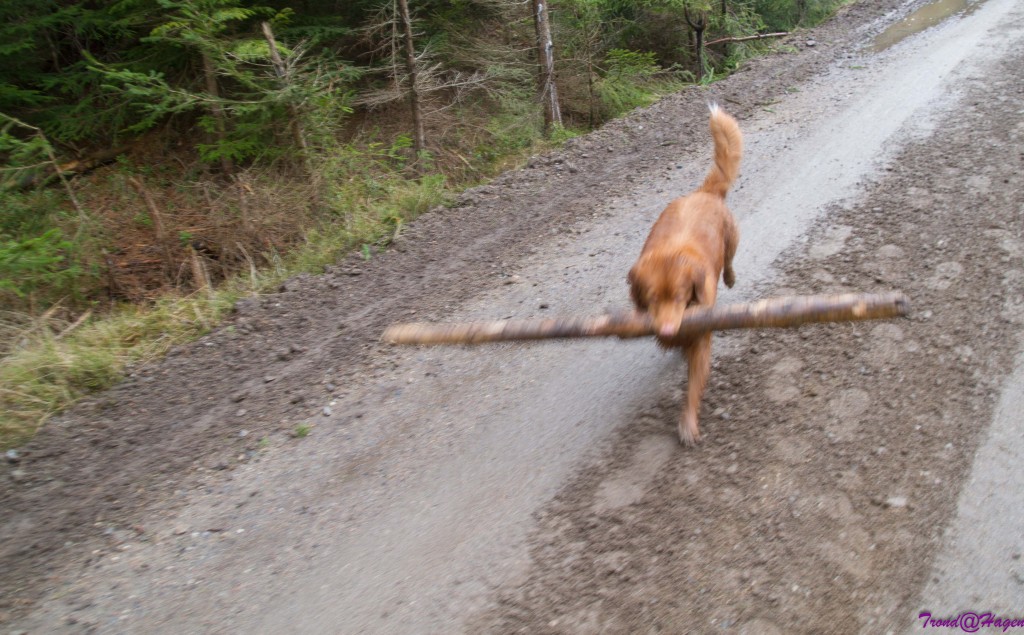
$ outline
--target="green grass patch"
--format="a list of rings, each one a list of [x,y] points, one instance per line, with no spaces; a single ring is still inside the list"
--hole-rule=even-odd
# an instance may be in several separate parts
[[[47,417],[87,394],[108,388],[121,379],[128,364],[153,359],[162,355],[173,345],[186,342],[208,331],[230,308],[239,295],[236,289],[225,288],[210,296],[166,297],[150,307],[122,306],[112,313],[74,326],[51,323],[38,323],[23,332],[18,342],[0,361],[0,447],[7,448],[27,441]]]

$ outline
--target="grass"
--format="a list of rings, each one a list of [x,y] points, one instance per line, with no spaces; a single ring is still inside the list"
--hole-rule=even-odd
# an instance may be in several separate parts
[[[56,323],[34,325],[13,350],[0,361],[0,447],[8,448],[28,440],[48,416],[63,409],[84,395],[110,387],[121,378],[127,365],[161,356],[173,345],[189,341],[211,329],[240,297],[238,289],[224,288],[211,296],[167,297],[150,307],[125,306],[108,315],[87,321],[71,331],[55,331]]]
[[[383,248],[400,233],[402,226],[427,210],[450,201],[456,192],[441,175],[428,175],[416,180],[407,180],[399,175],[367,174],[327,193],[334,215],[305,233],[303,242],[284,255],[264,255],[268,265],[237,273],[209,293],[166,296],[150,305],[122,305],[107,314],[92,316],[77,323],[67,323],[48,312],[36,318],[0,319],[4,324],[5,353],[0,359],[0,449],[15,447],[29,441],[47,418],[89,394],[103,390],[119,382],[128,366],[161,358],[172,346],[193,340],[214,328],[241,298],[274,290],[286,279],[301,272],[318,273],[353,250],[361,250],[368,259],[375,248]]]

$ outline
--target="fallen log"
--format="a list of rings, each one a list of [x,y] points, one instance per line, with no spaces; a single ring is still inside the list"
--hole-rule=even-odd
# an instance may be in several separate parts
[[[750,303],[691,309],[685,315],[673,342],[708,331],[771,327],[786,328],[812,323],[868,320],[905,316],[909,310],[909,299],[901,292],[877,294],[843,294],[787,297],[762,300]],[[383,342],[398,344],[474,344],[503,341],[615,336],[623,339],[654,336],[655,329],[648,315],[635,312],[624,312],[596,317],[565,317],[505,320],[457,324],[406,323],[389,326],[382,335]]]
[[[52,155],[46,170],[27,170],[21,171],[22,176],[6,186],[22,192],[36,187],[45,187],[55,180],[64,179],[89,172],[99,167],[115,160],[119,156],[130,150],[131,146],[127,145],[109,149],[101,150],[89,156],[60,163]]]

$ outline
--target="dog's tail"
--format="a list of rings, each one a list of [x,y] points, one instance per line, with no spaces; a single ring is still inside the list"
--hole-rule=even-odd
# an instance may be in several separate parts
[[[699,191],[716,195],[724,199],[727,193],[737,176],[742,155],[743,144],[742,135],[738,125],[734,118],[721,110],[717,104],[713,103],[708,105],[710,110],[710,128],[714,142],[714,163]]]

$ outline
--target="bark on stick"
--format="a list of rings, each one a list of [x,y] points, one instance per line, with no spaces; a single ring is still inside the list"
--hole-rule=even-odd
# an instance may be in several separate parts
[[[740,304],[691,309],[684,317],[675,340],[683,340],[707,331],[773,327],[778,328],[795,327],[803,324],[891,318],[906,315],[909,310],[909,300],[903,293],[894,292],[878,294],[848,294],[784,297]],[[408,323],[392,325],[385,330],[381,340],[395,344],[474,344],[500,341],[600,337],[632,338],[654,336],[655,330],[649,316],[634,311],[595,317],[563,317],[493,321],[457,324]]]

